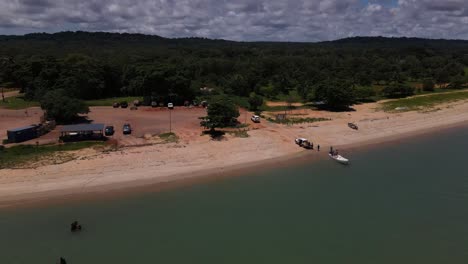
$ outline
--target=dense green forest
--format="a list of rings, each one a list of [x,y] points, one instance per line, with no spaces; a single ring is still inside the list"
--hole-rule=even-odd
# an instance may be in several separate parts
[[[40,100],[48,91],[62,89],[69,96],[81,99],[96,99],[120,96],[142,96],[155,98],[160,101],[172,101],[179,104],[187,100],[191,100],[208,92],[247,97],[253,93],[270,99],[292,97],[303,101],[322,100],[332,106],[346,106],[358,101],[377,97],[398,97],[410,95],[419,89],[430,91],[440,86],[456,89],[462,88],[467,83],[468,51],[468,41],[458,40],[434,40],[406,38],[360,37],[317,43],[240,42],[195,38],[169,39],[156,36],[133,34],[76,32],[63,32],[52,34],[39,33],[20,36],[0,36],[0,85],[22,88],[27,99]],[[415,83],[421,84],[421,88],[416,87]],[[203,90],[202,86],[212,88]]]

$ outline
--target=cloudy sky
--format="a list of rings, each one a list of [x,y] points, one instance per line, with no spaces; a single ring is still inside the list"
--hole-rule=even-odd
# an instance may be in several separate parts
[[[34,32],[53,32],[71,30],[122,32],[154,34],[166,37],[187,37],[191,36],[237,40],[313,41],[330,40],[353,36],[398,36],[459,39],[468,39],[468,0],[246,0],[70,0],[0,0],[0,34],[22,34]]]

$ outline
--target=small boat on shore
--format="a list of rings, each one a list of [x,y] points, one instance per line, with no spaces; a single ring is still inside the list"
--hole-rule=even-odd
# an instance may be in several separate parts
[[[335,154],[329,153],[330,158],[331,158],[338,162],[342,164],[346,164],[345,165],[349,164],[349,160],[338,154]]]
[[[358,130],[358,126],[356,124],[352,123],[348,123],[348,125],[351,129]]]

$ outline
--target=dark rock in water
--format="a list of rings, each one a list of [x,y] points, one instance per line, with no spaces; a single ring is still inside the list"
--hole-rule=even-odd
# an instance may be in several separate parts
[[[66,260],[62,257],[60,257],[60,259],[59,264],[67,264]]]
[[[72,222],[71,226],[71,230],[72,232],[79,231],[83,228],[81,226],[77,221],[73,221],[75,222]]]

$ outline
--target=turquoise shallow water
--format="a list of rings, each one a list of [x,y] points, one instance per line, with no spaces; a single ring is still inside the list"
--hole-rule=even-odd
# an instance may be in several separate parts
[[[352,165],[346,168],[330,160],[324,160],[290,168],[261,171],[255,174],[230,178],[154,193],[148,193],[107,201],[84,202],[76,204],[0,211],[0,263],[54,263],[59,256],[64,256],[69,264],[118,263],[360,263],[468,263],[468,129],[459,129],[425,138],[389,144],[382,148],[351,153]],[[86,229],[77,235],[68,232],[69,223],[78,218]]]

